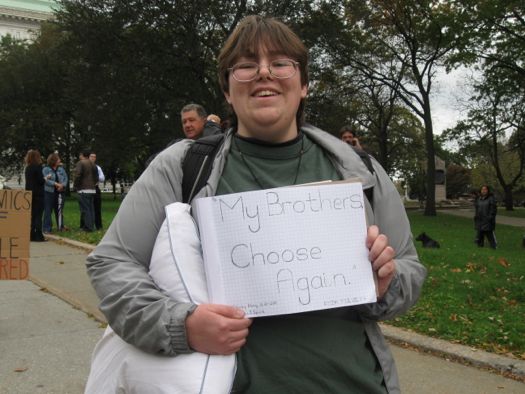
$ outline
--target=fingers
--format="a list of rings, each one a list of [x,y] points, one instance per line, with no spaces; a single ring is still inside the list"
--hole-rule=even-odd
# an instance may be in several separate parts
[[[376,238],[378,237],[379,233],[379,228],[375,225],[371,225],[373,226],[368,227],[366,243],[367,248],[370,249]]]
[[[378,281],[378,297],[382,298],[389,286],[396,271],[396,264],[394,259],[395,255],[395,251],[389,244],[388,236],[379,233],[379,228],[376,226],[370,226],[367,235],[367,246],[369,249],[369,260],[371,261],[373,271],[376,272]]]
[[[240,319],[244,317],[245,314],[243,310],[241,309],[226,305],[216,304],[207,304],[206,306],[209,310],[214,312],[225,317]]]
[[[224,305],[208,304],[204,304],[198,306],[195,310],[186,320],[186,328],[188,344],[195,350],[208,354],[219,354],[226,355],[234,353],[246,342],[246,338],[249,332],[248,328],[252,322],[250,319],[244,318],[244,312],[240,309]]]

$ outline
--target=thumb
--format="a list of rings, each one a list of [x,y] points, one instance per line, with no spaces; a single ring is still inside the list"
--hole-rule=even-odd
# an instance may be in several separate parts
[[[243,310],[238,308],[226,305],[216,304],[209,304],[209,308],[208,309],[213,312],[228,318],[235,318],[239,319],[243,318],[245,314]]]

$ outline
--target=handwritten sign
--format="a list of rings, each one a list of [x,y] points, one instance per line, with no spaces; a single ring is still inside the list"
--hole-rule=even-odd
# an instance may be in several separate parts
[[[376,292],[371,265],[365,243],[367,232],[361,183],[355,182],[272,189],[196,199],[194,205],[201,238],[208,289],[211,302],[232,305],[242,308],[249,317],[286,314],[375,302]]]
[[[31,216],[31,192],[23,190],[0,190],[0,280],[17,280],[26,279],[29,274],[30,224]]]

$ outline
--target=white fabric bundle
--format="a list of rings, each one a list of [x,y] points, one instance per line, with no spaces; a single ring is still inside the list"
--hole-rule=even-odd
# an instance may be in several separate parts
[[[236,369],[235,355],[221,356],[195,353],[169,357],[148,354],[125,342],[108,326],[102,338],[95,348],[92,359],[91,369],[86,388],[85,394],[102,393],[160,393],[182,393],[187,394],[196,393],[209,394],[230,393]],[[199,235],[188,204],[174,203],[165,208],[166,218],[158,234],[152,255],[150,266],[150,275],[161,290],[178,302],[208,303],[208,296]]]

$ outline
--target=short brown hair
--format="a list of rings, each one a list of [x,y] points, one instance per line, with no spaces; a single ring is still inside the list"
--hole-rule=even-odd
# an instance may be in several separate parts
[[[251,15],[242,19],[225,43],[219,55],[218,60],[219,83],[223,92],[229,93],[229,68],[232,67],[239,58],[244,56],[251,57],[255,56],[260,48],[264,48],[271,52],[281,53],[298,62],[302,86],[308,85],[308,51],[298,36],[286,25],[282,22],[274,18],[266,18],[255,15]],[[305,99],[302,99],[297,112],[297,123],[299,127],[302,123],[305,103]]]
[[[56,153],[52,153],[48,155],[47,160],[47,164],[49,167],[53,167],[58,163],[59,159],[59,155]]]
[[[353,125],[347,124],[343,126],[342,126],[340,130],[339,131],[339,136],[342,137],[344,133],[349,132],[355,137],[357,137],[357,132],[355,131],[356,129]]]

